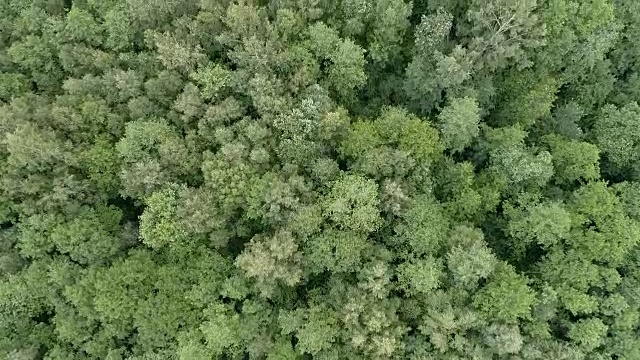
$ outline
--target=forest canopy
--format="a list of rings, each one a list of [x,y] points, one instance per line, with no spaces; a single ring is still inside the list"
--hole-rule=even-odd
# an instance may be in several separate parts
[[[640,0],[4,0],[0,2],[0,358],[16,360],[162,360],[250,359],[571,360],[640,360]]]

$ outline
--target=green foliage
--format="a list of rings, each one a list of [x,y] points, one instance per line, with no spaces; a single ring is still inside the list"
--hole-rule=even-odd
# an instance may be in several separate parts
[[[447,262],[447,266],[454,280],[456,285],[475,287],[479,280],[488,278],[492,274],[497,264],[497,260],[495,256],[487,246],[484,241],[484,236],[481,231],[465,226],[458,226],[450,232],[450,248],[445,257]]]
[[[339,147],[341,154],[353,161],[352,167],[372,177],[387,176],[406,176],[413,170],[419,171],[422,166],[428,166],[440,157],[442,149],[437,131],[430,123],[410,114],[406,110],[398,108],[385,108],[377,119],[372,122],[356,122],[351,126],[351,130]]]
[[[200,327],[206,344],[206,350],[202,349],[198,351],[204,355],[209,354],[218,355],[224,353],[225,349],[237,346],[240,323],[239,315],[233,313],[229,307],[222,304],[213,304],[203,311],[207,319]],[[199,350],[194,349],[187,350],[183,348],[181,357]],[[197,343],[190,346],[197,346]],[[185,350],[190,352],[185,354]]]
[[[323,208],[323,215],[341,229],[357,231],[366,233],[374,231],[379,227],[381,220],[378,207],[379,203],[378,190],[377,184],[373,181],[357,175],[347,175],[334,182],[328,195],[324,201]]]
[[[151,31],[147,31],[145,34],[146,41],[155,45],[157,49],[157,57],[167,70],[177,70],[185,73],[189,73],[195,69],[200,64],[205,61],[205,57],[199,45],[195,46],[178,39],[168,32],[162,33]]]
[[[570,184],[576,181],[590,181],[599,179],[599,148],[592,144],[585,142],[573,140],[568,140],[556,135],[550,135],[547,139],[553,160],[555,176],[557,182],[563,184]]]
[[[440,130],[442,134],[442,140],[446,148],[450,149],[454,152],[460,152],[472,142],[474,138],[478,136],[479,132],[480,110],[476,101],[470,98],[463,98],[461,99],[452,99],[450,104],[442,110],[438,116]]]
[[[531,308],[535,301],[535,294],[527,285],[527,280],[522,276],[516,273],[514,269],[508,265],[501,264],[495,271],[486,286],[481,289],[474,297],[473,302],[475,306],[479,308],[488,319],[493,319],[510,323],[516,322],[518,318],[525,318],[529,316]]]
[[[368,38],[368,45],[367,52],[374,62],[381,63],[386,63],[392,60],[402,49],[405,34],[410,27],[409,17],[411,14],[413,4],[411,2],[407,3],[401,0],[380,0],[375,2],[372,8],[373,15],[370,21],[372,30]]]
[[[527,206],[523,209],[515,209],[510,204],[504,207],[509,221],[507,229],[509,234],[524,244],[535,243],[547,248],[552,246],[569,237],[572,221],[571,214],[562,204],[555,202],[551,202]]]
[[[594,318],[589,318],[587,319],[581,320],[570,329],[568,334],[571,340],[579,344],[581,348],[588,352],[591,351],[604,343],[603,339],[606,335],[607,327],[600,319]]]
[[[616,184],[615,189],[623,205],[628,216],[635,220],[640,221],[640,183],[636,182],[624,182],[622,183]]]
[[[327,350],[336,339],[339,332],[337,314],[331,310],[321,306],[311,306],[313,307],[297,309],[292,312],[284,312],[278,317],[278,322],[283,334],[290,334],[295,332],[298,343],[296,347],[300,354],[308,353],[314,355],[323,350]]]
[[[442,274],[442,265],[438,260],[431,258],[427,258],[410,262],[406,262],[400,265],[398,269],[398,280],[401,287],[410,294],[427,294],[435,289],[439,287]]]
[[[153,248],[159,248],[165,246],[174,244],[178,245],[186,240],[187,235],[176,215],[177,202],[175,189],[168,188],[153,193],[147,200],[145,211],[140,217],[140,239],[147,245]]]
[[[259,288],[265,295],[269,295],[273,290],[273,288],[279,281],[289,286],[294,286],[299,282],[302,275],[302,271],[300,267],[301,258],[295,240],[291,234],[283,231],[265,239],[259,236],[253,238],[243,253],[236,258],[236,265],[247,273],[248,278],[255,278]]]
[[[164,121],[148,120],[136,120],[128,123],[125,135],[117,144],[116,148],[123,165],[121,180],[124,190],[124,195],[140,198],[150,195],[154,190],[159,189],[168,180],[179,180],[179,176],[188,173],[192,168],[193,160],[185,144],[180,138],[177,132],[172,129]]]
[[[520,68],[531,66],[531,62],[527,53],[544,45],[546,30],[536,13],[537,1],[533,0],[518,1],[514,0],[493,0],[488,2],[482,1],[471,1],[467,15],[470,22],[470,31],[472,35],[469,45],[470,49],[480,54],[479,58],[480,66],[489,70],[493,70],[513,64]]]
[[[409,246],[412,252],[417,255],[426,254],[430,254],[438,251],[444,241],[449,226],[449,222],[440,204],[430,196],[426,195],[415,197],[407,206],[407,210],[402,214],[402,221],[398,224],[394,230],[401,240]]]
[[[499,109],[496,114],[496,123],[503,125],[508,125],[519,124],[526,128],[549,115],[556,99],[556,94],[561,84],[555,77],[544,74],[536,74],[529,71],[524,71],[520,73],[514,71],[514,74],[508,74],[506,78],[501,90],[504,94]]]
[[[443,53],[443,46],[453,26],[453,16],[448,12],[440,9],[434,14],[422,15],[420,23],[414,31],[415,47],[413,57],[406,69],[405,90],[409,98],[415,102],[414,106],[423,111],[427,112],[434,108],[441,99],[443,90],[450,88],[454,89],[470,77],[471,62],[465,48],[459,46],[451,50],[449,54]]]
[[[341,40],[336,31],[322,23],[318,23],[309,27],[309,36],[308,45],[310,50],[322,61],[329,63],[325,70],[326,78],[326,85],[337,93],[337,96],[349,97],[350,91],[363,85],[367,78],[364,69],[365,62],[363,49],[349,39]]]
[[[544,186],[551,178],[553,174],[552,156],[548,151],[543,150],[535,154],[525,146],[524,140],[527,133],[516,127],[503,127],[505,128],[487,129],[486,139],[491,167],[496,171],[504,176],[508,184],[534,184],[540,186]]]
[[[607,161],[612,165],[612,171],[618,171],[627,169],[635,165],[639,161],[638,154],[638,146],[640,146],[640,131],[638,125],[640,118],[640,106],[634,102],[626,105],[619,109],[612,105],[605,106],[602,111],[602,115],[595,122],[593,131],[596,143],[606,157]]]
[[[366,254],[366,250],[370,246],[365,236],[359,233],[334,230],[326,230],[321,234],[307,240],[307,245],[305,251],[309,263],[314,265],[321,271],[327,270],[335,273],[342,272],[350,272],[358,268],[361,262],[361,258]]]
[[[51,240],[55,245],[57,250],[62,253],[67,254],[74,261],[84,264],[91,264],[97,262],[103,262],[117,254],[123,244],[120,238],[120,230],[119,225],[122,215],[120,210],[114,207],[107,207],[109,208],[83,209],[77,217],[71,221],[57,226],[50,233]]]
[[[211,100],[211,99],[215,99],[220,96],[221,91],[227,86],[230,80],[230,76],[229,71],[217,64],[213,65],[213,64],[202,70],[192,73],[191,77],[199,84],[202,86],[201,91],[203,98]]]
[[[640,2],[632,0],[340,0],[219,1],[215,0],[0,0],[0,359],[270,359],[521,359],[640,359]]]

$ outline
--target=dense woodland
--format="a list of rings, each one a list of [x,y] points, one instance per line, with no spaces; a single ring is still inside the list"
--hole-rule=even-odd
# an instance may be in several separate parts
[[[640,0],[627,0],[21,0],[1,0],[0,11],[0,358],[17,360],[50,359],[161,360],[250,359],[571,360],[640,360]]]

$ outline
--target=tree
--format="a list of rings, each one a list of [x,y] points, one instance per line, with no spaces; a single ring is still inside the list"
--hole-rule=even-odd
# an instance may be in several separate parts
[[[350,40],[341,40],[336,32],[322,23],[318,23],[309,28],[309,34],[308,47],[320,60],[329,61],[329,65],[325,71],[327,80],[327,87],[333,89],[340,97],[349,96],[350,90],[362,86],[366,80],[366,76],[363,68],[365,64],[364,54],[364,50]]]
[[[415,48],[413,58],[406,69],[405,90],[409,98],[416,102],[416,107],[424,112],[429,112],[441,99],[443,89],[454,88],[462,84],[470,75],[471,65],[469,57],[465,49],[461,47],[455,47],[448,56],[443,53],[443,45],[448,37],[453,25],[453,16],[445,10],[439,9],[435,14],[422,15],[420,23],[415,30],[414,36]],[[437,76],[425,77],[425,74],[437,73]]]
[[[319,272],[327,270],[333,273],[346,272],[351,272],[358,267],[362,258],[366,256],[367,249],[371,246],[365,235],[354,232],[341,231],[329,229],[314,237],[309,238],[306,242],[304,250],[308,263],[314,266],[314,272]]]
[[[505,212],[509,221],[507,228],[507,232],[519,241],[525,244],[537,243],[545,248],[549,248],[570,236],[570,231],[572,223],[571,213],[561,203],[553,202],[529,205],[519,209],[515,208],[510,204],[505,204]]]
[[[324,201],[323,208],[323,215],[341,229],[350,230],[367,233],[375,231],[379,227],[381,220],[379,213],[379,207],[378,187],[376,183],[361,176],[357,175],[346,175],[334,182],[330,192]]]
[[[514,71],[505,76],[505,81],[500,85],[502,96],[498,110],[495,113],[494,122],[498,125],[503,126],[519,124],[526,129],[548,116],[556,100],[558,89],[562,83],[552,75],[525,70],[520,72]]]
[[[132,19],[128,16],[124,6],[116,6],[106,12],[104,16],[104,21],[102,25],[104,27],[105,37],[104,45],[117,52],[130,50],[132,46],[136,31],[132,24]]]
[[[374,62],[384,64],[392,60],[402,49],[405,34],[410,25],[409,20],[413,4],[398,0],[381,0],[375,2],[375,6],[372,6],[373,14],[372,18],[370,22],[373,29],[370,33],[368,41],[369,45],[367,50],[368,54]],[[347,21],[353,21],[353,17],[349,16]]]
[[[615,172],[624,171],[638,161],[637,154],[637,148],[640,143],[640,133],[638,130],[637,124],[640,119],[640,107],[635,103],[630,103],[619,109],[612,105],[605,106],[602,110],[602,116],[597,119],[593,129],[595,140],[611,167],[611,171]]]
[[[68,255],[72,260],[82,264],[102,263],[108,261],[120,251],[121,251],[124,244],[120,237],[120,232],[119,223],[122,217],[121,211],[114,207],[105,207],[96,209],[90,208],[83,208],[77,218],[71,221],[56,226],[50,233],[51,240],[55,245],[58,251]]]
[[[258,179],[253,179],[250,184],[251,189],[247,195],[247,217],[254,219],[261,219],[265,225],[282,223],[286,221],[292,212],[296,210],[299,206],[300,193],[305,190],[304,185],[299,182],[300,179],[292,178],[285,181],[273,173],[266,173]]]
[[[605,335],[607,331],[607,326],[599,319],[595,319],[585,319],[580,321],[569,330],[569,335],[571,339],[579,344],[586,352],[590,352],[602,344],[603,340],[602,339]]]
[[[231,77],[228,70],[217,64],[209,64],[205,69],[195,72],[190,75],[198,84],[202,86],[201,93],[203,98],[210,100],[214,100],[221,96],[221,92],[227,87]]]
[[[158,57],[167,70],[177,70],[182,72],[188,74],[204,63],[205,57],[199,45],[195,45],[189,44],[184,41],[177,39],[171,34],[167,32],[163,33],[159,33],[148,30],[145,34],[146,41],[153,44],[157,47]]]
[[[140,217],[140,236],[142,241],[147,245],[153,248],[159,248],[165,246],[179,246],[179,244],[187,240],[187,233],[178,219],[176,214],[177,210],[177,193],[179,190],[174,186],[154,192],[146,201],[146,206],[145,211]]]
[[[450,216],[457,221],[470,220],[476,218],[480,213],[482,209],[482,196],[477,187],[477,181],[474,166],[470,162],[456,163],[450,157],[445,157],[438,165],[436,173],[439,174],[435,180],[434,192],[437,198],[442,201],[445,208]]]
[[[460,99],[452,99],[449,105],[443,109],[438,116],[439,122],[439,127],[445,147],[450,149],[454,152],[460,152],[471,143],[473,139],[479,135],[480,110],[476,101],[468,97]]]
[[[493,129],[487,128],[486,134],[489,157],[489,161],[492,168],[505,177],[508,184],[531,183],[543,186],[553,175],[552,157],[550,153],[544,150],[534,155],[524,145],[524,138],[528,134],[517,127],[505,127]]]
[[[69,11],[66,16],[64,29],[61,34],[62,40],[64,42],[82,42],[93,46],[100,45],[103,41],[102,30],[99,25],[88,11],[74,6]]]
[[[640,185],[636,182],[623,182],[615,185],[614,189],[624,207],[626,212],[629,217],[638,221],[640,220],[640,206],[639,199],[638,195],[640,194]]]
[[[485,336],[485,343],[495,351],[498,355],[515,354],[519,353],[521,351],[523,344],[523,339],[518,327],[492,324],[487,330]]]
[[[639,231],[638,224],[627,217],[620,202],[611,189],[607,188],[603,182],[592,182],[574,192],[571,207],[575,213],[573,222],[577,225],[579,233],[571,237],[571,245],[580,249],[583,254],[613,266],[622,262],[628,251],[634,247],[638,241],[635,234]]]
[[[339,331],[337,315],[333,311],[322,306],[312,306],[312,307],[300,309],[290,312],[286,312],[278,317],[278,322],[282,332],[284,335],[294,333],[298,341],[296,348],[300,354],[308,353],[313,355],[317,354],[323,350],[327,350],[336,339]]]
[[[264,295],[269,296],[276,284],[280,282],[289,286],[294,286],[301,280],[302,272],[300,265],[301,257],[299,253],[297,244],[291,233],[282,231],[268,238],[258,236],[253,238],[245,251],[236,259],[236,265],[247,273],[247,277],[255,278],[258,284],[257,286]]]
[[[440,204],[429,195],[416,196],[407,206],[407,208],[402,217],[403,221],[399,223],[394,230],[402,242],[409,246],[409,251],[417,255],[434,253],[438,251],[444,241],[449,225],[449,220],[445,215]],[[402,254],[402,249],[398,249],[399,253]]]
[[[418,172],[421,167],[416,164],[422,164],[422,168],[427,167],[438,159],[442,152],[442,148],[437,131],[430,123],[408,113],[405,109],[397,108],[385,108],[382,113],[373,123],[357,122],[352,125],[351,130],[341,144],[339,151],[345,156],[354,160],[354,168],[374,177],[384,176],[388,177],[399,176],[404,177],[413,170]]]
[[[549,145],[553,163],[556,181],[560,183],[570,184],[576,181],[590,181],[599,179],[599,147],[589,143],[573,140],[568,140],[558,136],[550,135],[546,140]]]
[[[398,279],[401,286],[404,290],[413,295],[421,294],[427,294],[431,291],[438,288],[440,284],[440,278],[443,272],[442,265],[439,261],[433,258],[427,258],[409,262],[405,262],[398,267]]]
[[[515,272],[513,268],[508,265],[501,264],[496,270],[486,286],[481,289],[474,297],[474,305],[479,308],[482,313],[489,318],[510,323],[516,322],[518,318],[525,318],[530,316],[531,308],[535,301],[535,294],[527,285],[527,280],[523,277]]]
[[[58,64],[55,54],[55,48],[47,40],[40,36],[30,35],[19,41],[12,44],[7,50],[7,54],[10,60],[16,64],[19,68],[28,74],[30,80],[34,82],[44,91],[54,92],[56,88],[64,76]]]
[[[522,69],[531,65],[527,52],[544,45],[545,27],[535,12],[537,5],[535,0],[520,1],[510,0],[497,0],[488,2],[474,1],[470,4],[467,16],[470,23],[469,36],[470,34],[469,48],[478,54],[478,67],[493,71],[505,66],[510,62]]]
[[[492,274],[498,263],[496,258],[484,241],[484,236],[480,230],[463,226],[459,226],[451,230],[450,237],[450,247],[446,255],[447,267],[453,278],[454,284],[457,286],[475,288],[479,280],[488,278]]]
[[[141,199],[150,194],[168,179],[178,180],[181,175],[186,175],[193,170],[194,158],[190,156],[189,152],[182,139],[166,122],[160,119],[155,120],[140,120],[127,123],[126,135],[115,145],[123,165],[121,179],[126,195]]]

